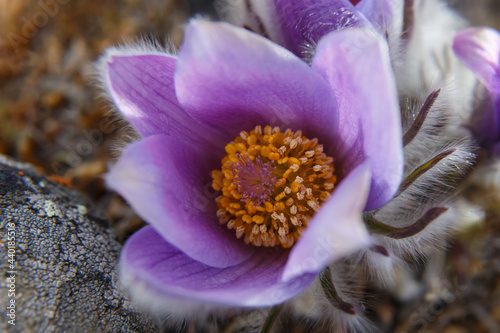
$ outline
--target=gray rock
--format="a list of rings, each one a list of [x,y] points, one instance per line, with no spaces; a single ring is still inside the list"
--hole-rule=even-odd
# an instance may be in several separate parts
[[[42,176],[31,166],[19,163],[0,155],[0,256],[2,272],[0,283],[0,331],[16,332],[157,332],[152,319],[134,309],[127,298],[117,287],[116,267],[121,245],[101,213],[92,206],[91,202],[76,191],[69,189]]]

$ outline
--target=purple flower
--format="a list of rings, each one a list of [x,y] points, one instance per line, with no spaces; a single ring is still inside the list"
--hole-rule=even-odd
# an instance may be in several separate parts
[[[458,33],[454,39],[453,50],[460,60],[476,74],[482,84],[486,87],[487,91],[486,95],[479,104],[479,107],[473,119],[473,129],[476,135],[482,145],[495,151],[499,150],[500,134],[500,33],[490,28],[469,28]]]
[[[125,245],[121,257],[122,274],[132,279],[131,287],[145,287],[148,292],[163,296],[239,306],[266,306],[280,303],[298,294],[310,284],[321,270],[332,262],[368,245],[370,241],[362,220],[362,211],[378,208],[391,199],[401,182],[403,167],[400,114],[396,90],[385,43],[379,35],[355,28],[331,33],[320,39],[311,67],[281,46],[250,32],[224,23],[210,23],[194,19],[187,27],[184,41],[178,56],[154,51],[130,52],[111,50],[104,60],[107,89],[121,113],[143,137],[126,148],[122,156],[107,176],[107,184],[123,196],[149,225],[132,236]],[[350,42],[362,37],[365,42],[362,49]]]
[[[306,1],[270,0],[264,1],[249,0],[249,1],[233,3],[229,10],[228,20],[234,24],[248,28],[266,37],[283,46],[302,58],[309,61],[319,40],[327,33],[353,27],[369,26],[376,29],[380,34],[385,34],[392,19],[398,1],[392,0],[328,0]],[[364,43],[364,39],[361,35],[359,40],[351,41],[353,43]]]
[[[300,56],[304,49],[316,45],[320,38],[332,31],[338,31],[347,28],[372,24],[377,27],[383,33],[391,18],[394,1],[388,0],[355,0],[351,1],[347,0],[292,1],[284,0],[273,0],[277,18],[277,22],[283,35],[284,46],[296,54]]]

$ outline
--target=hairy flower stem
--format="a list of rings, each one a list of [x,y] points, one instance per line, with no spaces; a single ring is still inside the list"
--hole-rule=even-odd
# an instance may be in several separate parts
[[[402,183],[395,197],[399,196],[402,193],[422,175],[428,171],[446,157],[455,152],[457,150],[454,148],[446,151],[434,157],[421,165],[416,169],[408,176],[406,178]]]
[[[414,0],[405,0],[404,3],[403,24],[403,28],[401,38],[404,40],[409,40],[411,36],[413,29],[415,17],[414,12],[415,12],[414,7]]]
[[[379,221],[372,217],[366,219],[366,223],[371,232],[379,234],[383,234],[389,237],[396,239],[401,239],[410,237],[415,235],[426,228],[428,225],[442,214],[449,209],[446,207],[435,207],[430,209],[419,219],[414,223],[406,227],[400,228],[393,227],[385,224]]]
[[[331,275],[329,267],[326,267],[319,275],[319,279],[321,283],[324,292],[327,298],[333,306],[346,313],[353,315],[357,314],[354,309],[354,306],[342,300],[340,296],[337,293],[331,279]]]
[[[415,120],[409,130],[405,134],[403,138],[403,145],[405,146],[411,142],[415,138],[422,126],[428,114],[435,102],[439,95],[441,90],[434,91],[429,95],[424,103],[421,108]]]
[[[280,310],[281,312],[282,305],[278,305],[271,308],[271,309],[267,318],[260,332],[261,333],[267,333],[271,332],[271,329],[276,319],[279,315]]]

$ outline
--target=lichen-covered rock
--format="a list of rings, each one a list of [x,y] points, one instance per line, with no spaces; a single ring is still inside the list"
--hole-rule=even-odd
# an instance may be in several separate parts
[[[115,270],[121,245],[100,212],[82,195],[38,174],[32,166],[19,163],[0,155],[0,266],[2,270],[0,284],[0,330],[11,332],[158,332],[151,319],[137,312],[118,288]]]

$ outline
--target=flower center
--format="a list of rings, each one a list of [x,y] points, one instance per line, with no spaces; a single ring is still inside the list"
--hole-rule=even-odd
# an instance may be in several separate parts
[[[253,245],[271,247],[279,245],[285,248],[291,247],[298,239],[321,204],[330,197],[337,180],[332,158],[323,153],[323,147],[316,138],[311,140],[302,135],[301,131],[293,132],[289,129],[282,133],[279,127],[257,127],[249,133],[244,131],[224,148],[228,154],[222,159],[222,169],[212,171],[213,189],[223,192],[216,200],[218,208],[217,214],[222,224],[227,224],[228,229],[234,229],[238,238],[244,237],[244,241]]]
[[[272,165],[272,162],[263,163],[260,156],[255,157],[252,159],[248,154],[242,155],[238,153],[236,155],[238,162],[232,164],[234,172],[233,184],[237,185],[237,189],[243,200],[247,202],[252,201],[257,205],[260,205],[270,198],[269,197],[273,191],[274,184],[276,184],[276,177],[271,173],[275,169]]]

